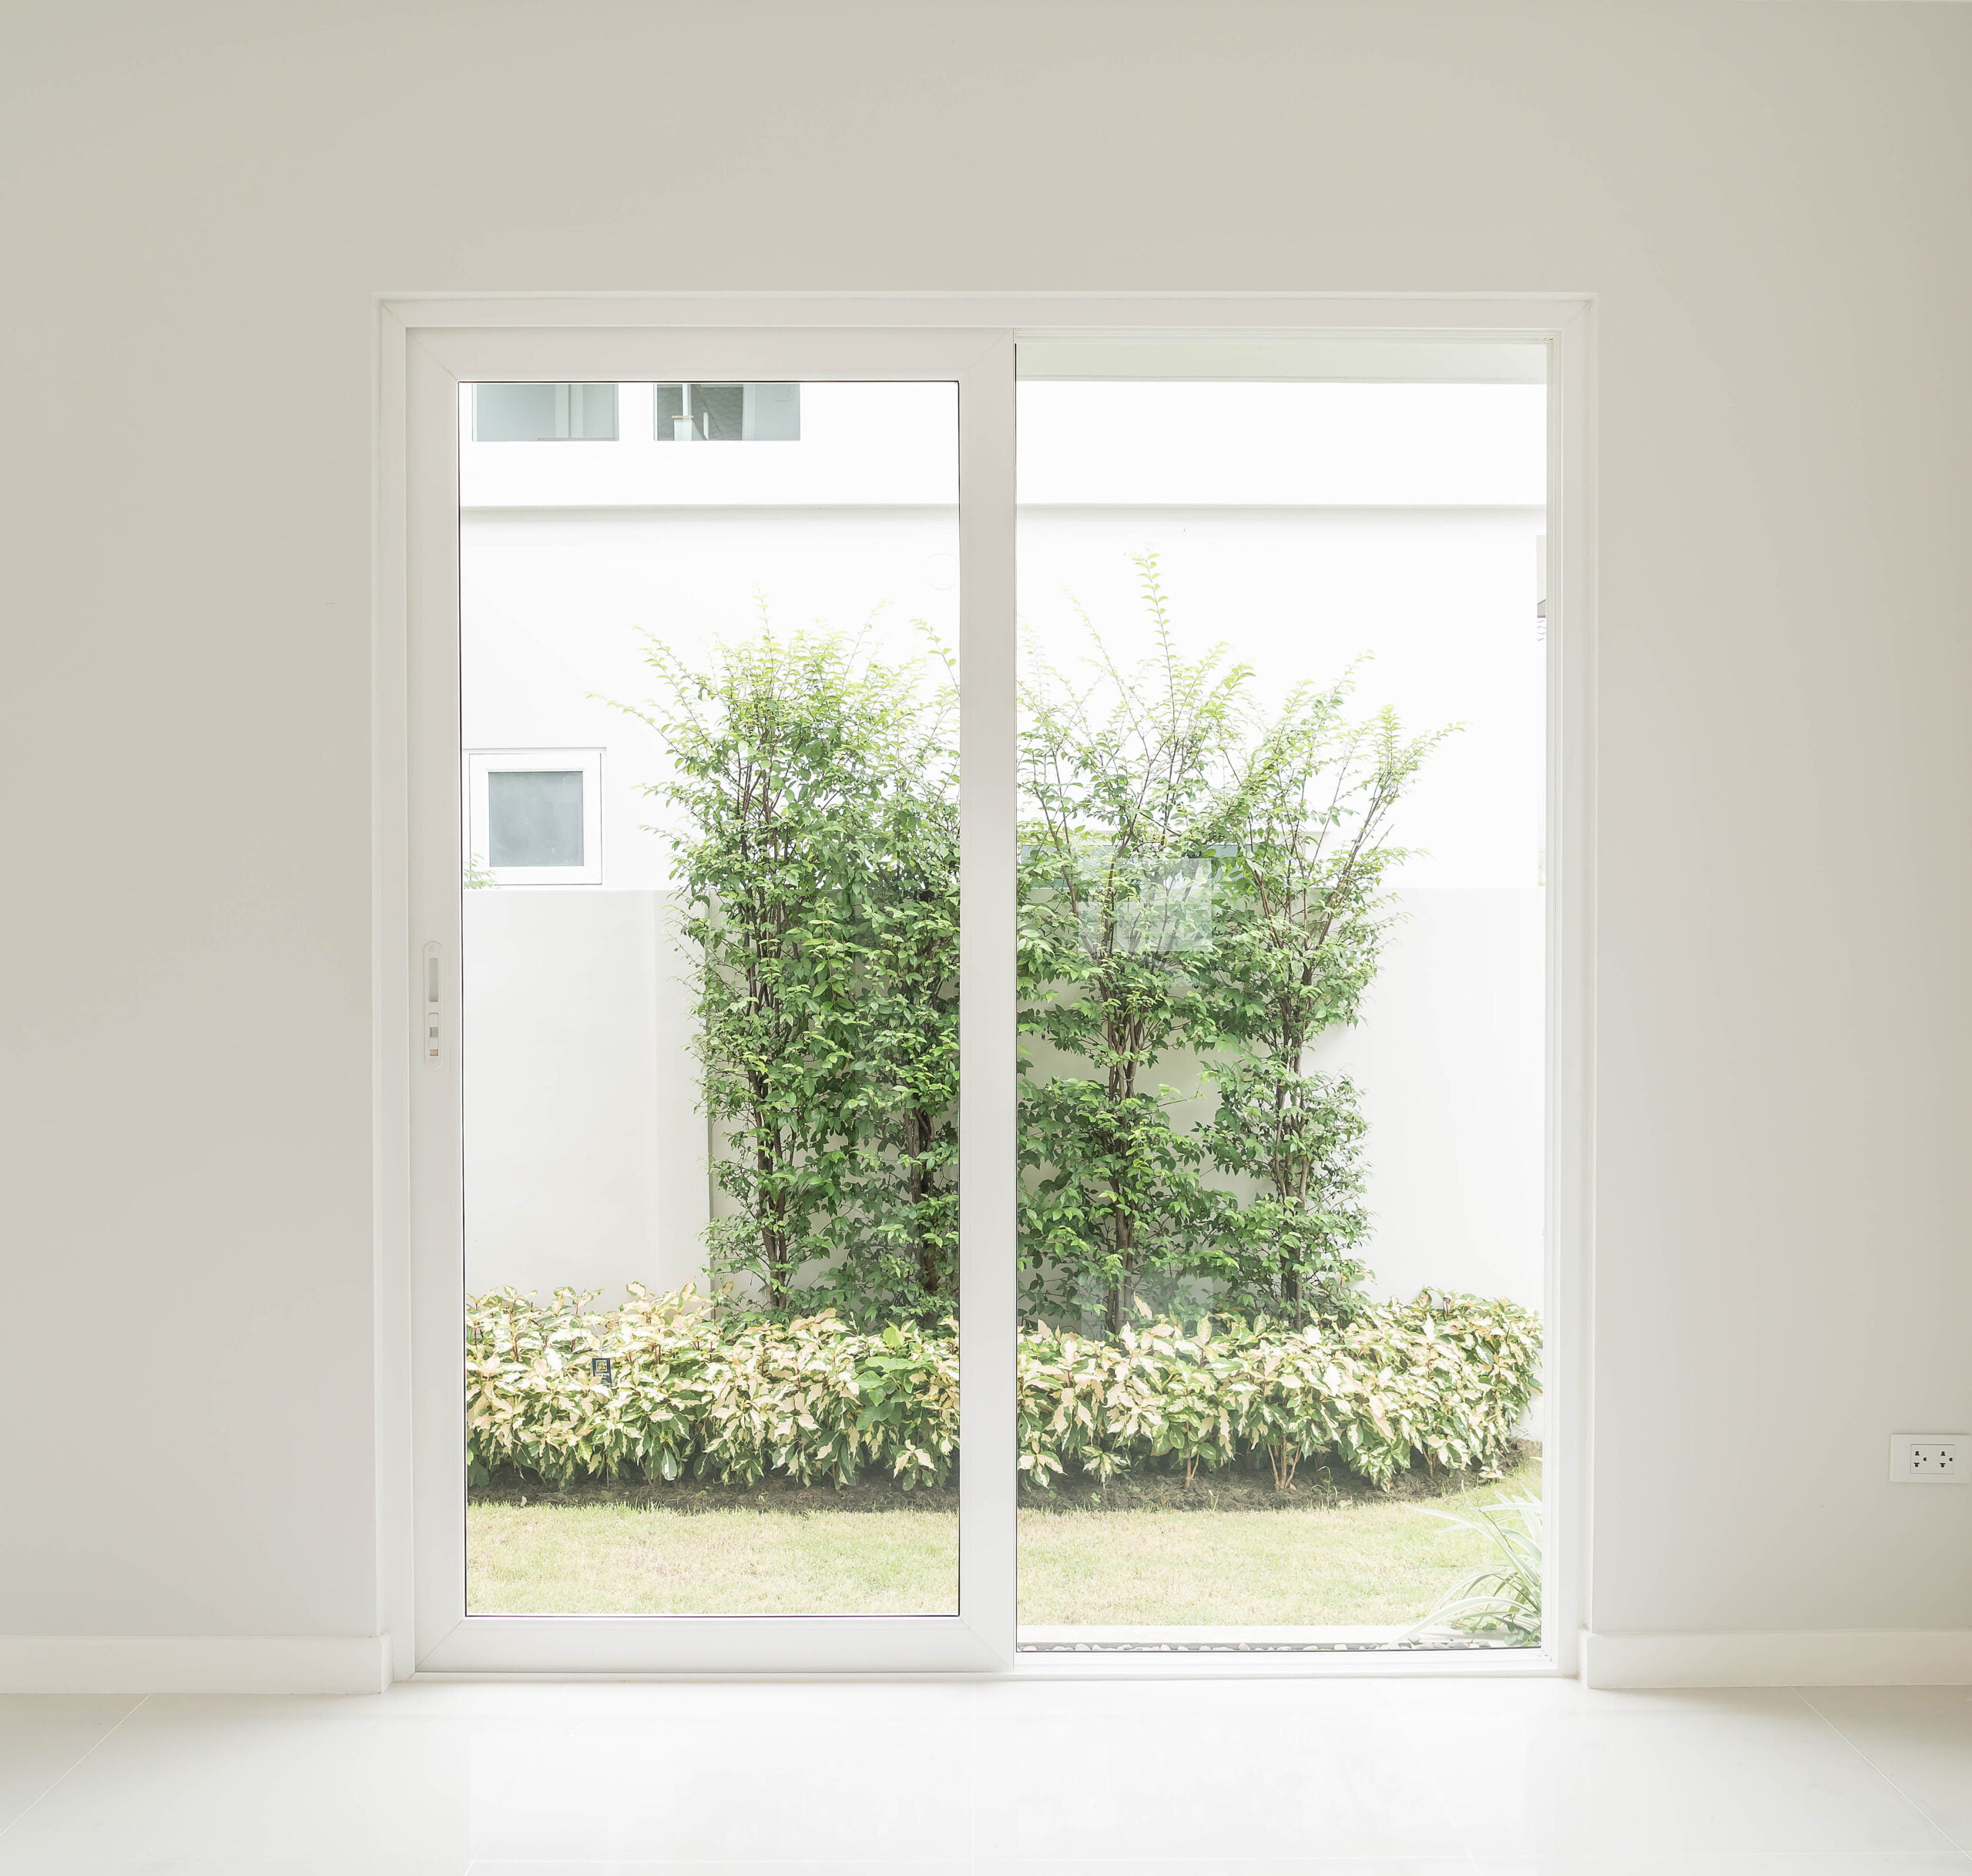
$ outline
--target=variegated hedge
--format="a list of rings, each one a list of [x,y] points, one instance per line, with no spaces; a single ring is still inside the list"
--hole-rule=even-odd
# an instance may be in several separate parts
[[[468,1418],[471,1460],[478,1469],[512,1466],[557,1484],[615,1476],[750,1483],[775,1473],[801,1482],[846,1482],[870,1473],[910,1485],[944,1482],[957,1451],[957,1333],[900,1324],[866,1334],[825,1313],[787,1322],[724,1321],[689,1290],[661,1297],[633,1285],[622,1307],[592,1312],[595,1295],[560,1290],[547,1304],[508,1289],[476,1299],[468,1309]],[[1264,1459],[1283,1487],[1303,1463],[1320,1455],[1380,1485],[1414,1464],[1494,1476],[1511,1455],[1517,1430],[1540,1384],[1538,1319],[1513,1303],[1427,1290],[1410,1302],[1367,1304],[1343,1326],[1292,1330],[1265,1322],[1188,1325],[1149,1317],[1106,1339],[1042,1328],[1023,1333],[1018,1349],[1019,1467],[1038,1486],[1073,1473],[1104,1478],[1151,1464],[1186,1474]]]

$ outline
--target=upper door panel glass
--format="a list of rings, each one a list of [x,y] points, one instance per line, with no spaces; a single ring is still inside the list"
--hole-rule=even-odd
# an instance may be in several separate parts
[[[468,1612],[485,1614],[947,1615],[957,1609],[957,407],[950,382],[467,385],[460,406],[464,1147],[469,1441]]]

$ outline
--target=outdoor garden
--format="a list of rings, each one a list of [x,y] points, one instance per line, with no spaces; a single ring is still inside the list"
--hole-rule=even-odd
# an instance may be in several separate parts
[[[1022,663],[1017,931],[1020,1038],[1018,1428],[1024,1623],[1376,1627],[1439,1620],[1527,1640],[1538,1621],[1538,1457],[1522,1435],[1540,1384],[1540,1323],[1518,1303],[1431,1289],[1404,1300],[1375,1295],[1364,1172],[1373,1143],[1352,1080],[1313,1066],[1321,1039],[1357,1022],[1390,930],[1404,793],[1445,734],[1355,706],[1356,673],[1282,688],[1216,646],[1184,648],[1149,555],[1139,562],[1146,623],[1128,656],[1093,629],[1057,659],[1030,643]],[[672,773],[652,787],[654,831],[672,847],[681,942],[692,964],[699,1098],[714,1139],[706,1286],[658,1296],[631,1280],[615,1307],[575,1291],[475,1297],[467,1317],[474,1609],[897,1613],[954,1606],[960,1364],[957,676],[939,644],[763,624],[693,659],[649,641],[661,699],[633,710],[662,736]]]

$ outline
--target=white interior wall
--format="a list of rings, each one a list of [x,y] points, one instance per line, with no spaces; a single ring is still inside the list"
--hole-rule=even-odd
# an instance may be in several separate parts
[[[1598,295],[1600,662],[1593,1621],[1624,1633],[1972,1627],[1972,1495],[1889,1487],[1884,1433],[1972,1423],[1967,1320],[1967,798],[1972,293],[1972,10],[1923,4],[1719,5],[1706,0],[1117,0],[653,7],[625,0],[28,0],[0,17],[0,185],[15,289],[0,304],[8,402],[8,798],[48,804],[14,824],[6,968],[11,1351],[0,1388],[16,1505],[0,1559],[0,1608],[22,1635],[370,1635],[379,1628],[368,891],[375,292],[706,287],[1590,290]],[[724,86],[663,87],[662,73],[745,70],[744,126]]]

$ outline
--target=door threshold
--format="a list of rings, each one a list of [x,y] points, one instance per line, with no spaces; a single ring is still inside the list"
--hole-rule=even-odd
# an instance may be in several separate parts
[[[1293,1652],[1316,1653],[1483,1649],[1494,1651],[1521,1646],[1496,1639],[1444,1635],[1413,1638],[1408,1625],[1023,1625],[1018,1632],[1018,1649],[1023,1653],[1125,1653],[1128,1652],[1246,1653]]]
[[[986,1684],[1058,1680],[1489,1678],[1502,1679],[1573,1679],[1552,1654],[1541,1649],[1367,1649],[1262,1653],[1104,1650],[1099,1653],[1020,1653],[1007,1668],[996,1671],[706,1671],[600,1673],[418,1672],[408,1678],[415,1683],[471,1685],[654,1683]]]

